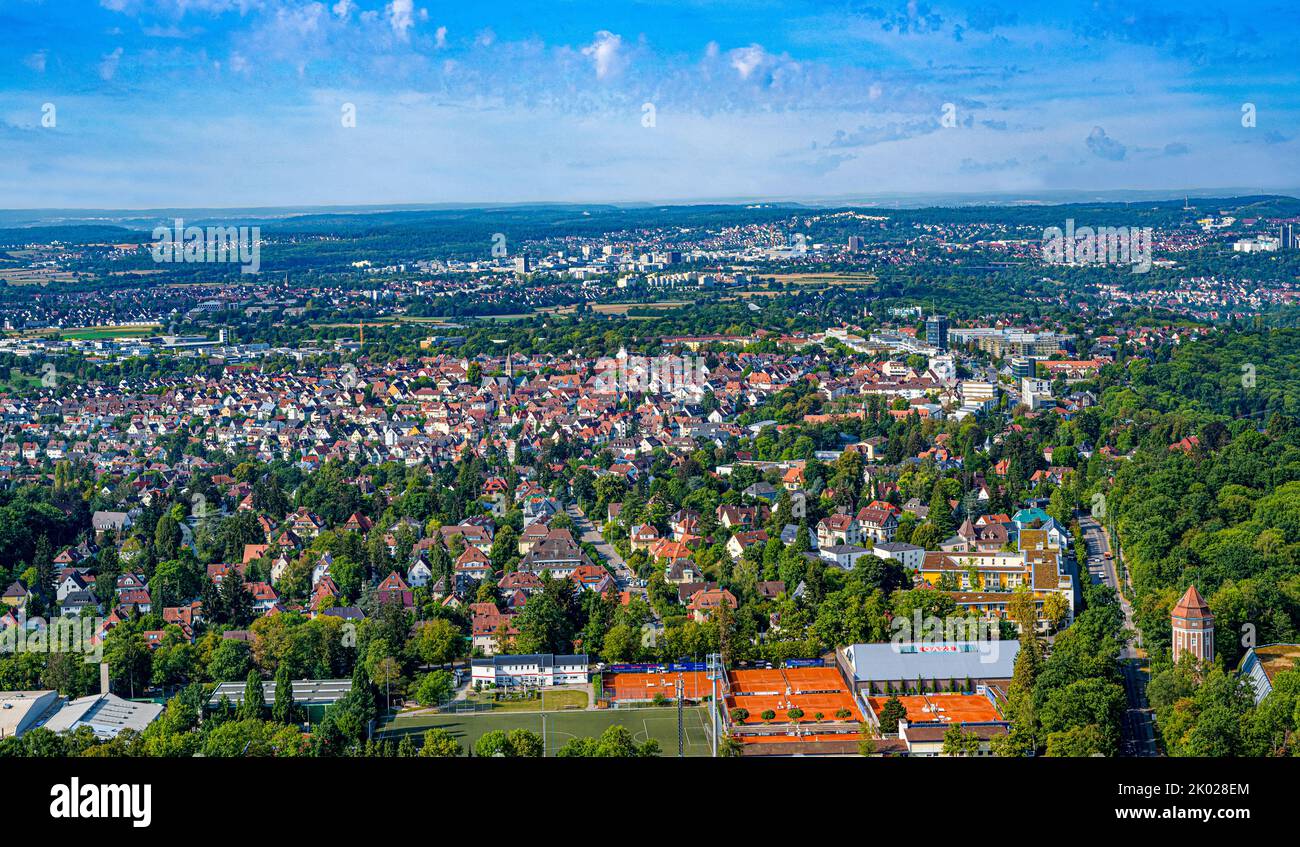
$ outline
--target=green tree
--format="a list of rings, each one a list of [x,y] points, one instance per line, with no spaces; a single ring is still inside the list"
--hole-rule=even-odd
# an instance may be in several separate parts
[[[422,745],[418,756],[425,757],[459,757],[463,755],[462,745],[446,729],[430,729],[424,733]]]
[[[1106,754],[1108,743],[1104,733],[1094,724],[1074,726],[1064,731],[1050,733],[1047,738],[1046,755],[1050,757],[1088,757]]]
[[[288,664],[282,664],[277,671],[275,691],[271,715],[275,722],[283,724],[293,724],[298,723],[299,711],[294,699],[292,677]]]
[[[443,665],[453,661],[464,653],[464,638],[457,627],[449,620],[438,618],[419,624],[414,640],[415,653],[422,662],[431,665]]]
[[[880,731],[884,734],[895,734],[898,730],[899,721],[905,719],[907,715],[906,707],[897,696],[890,696],[882,707],[879,717]]]
[[[509,757],[511,753],[510,742],[506,732],[502,730],[492,730],[482,735],[475,741],[473,749],[475,757]]]
[[[517,728],[509,732],[507,738],[511,756],[522,758],[541,758],[544,754],[543,740],[540,735],[527,729]]]
[[[417,685],[415,691],[415,696],[418,703],[423,706],[433,706],[450,699],[454,688],[453,676],[450,672],[443,670],[423,675]]]
[[[155,526],[154,541],[154,551],[157,559],[163,561],[177,558],[180,552],[183,538],[179,523],[171,514],[165,513],[158,520]]]
[[[241,719],[252,720],[260,720],[264,710],[264,691],[261,676],[256,669],[248,671],[243,698],[239,705],[238,714]]]
[[[942,749],[944,755],[962,757],[977,756],[980,749],[980,740],[978,735],[973,731],[966,730],[962,725],[953,723],[949,725],[945,730]]]

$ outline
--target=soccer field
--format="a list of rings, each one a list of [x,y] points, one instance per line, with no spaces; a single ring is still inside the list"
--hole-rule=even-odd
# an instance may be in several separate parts
[[[637,743],[652,738],[659,742],[664,756],[675,756],[677,752],[677,710],[672,707],[552,712],[545,713],[546,755],[552,756],[572,737],[597,737],[610,725],[622,724],[632,732]],[[440,728],[452,733],[467,751],[481,735],[494,730],[528,729],[539,734],[543,733],[543,713],[482,712],[478,713],[421,715],[407,718],[400,717],[380,726],[375,733],[377,738],[396,740],[407,734],[422,735],[427,729]],[[686,756],[709,756],[710,751],[708,710],[702,707],[689,707],[684,712],[684,751]]]

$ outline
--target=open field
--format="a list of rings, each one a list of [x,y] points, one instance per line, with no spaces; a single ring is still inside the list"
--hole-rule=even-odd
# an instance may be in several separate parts
[[[638,310],[662,311],[674,309],[683,306],[691,305],[692,301],[656,301],[652,302],[614,303],[595,303],[590,306],[592,313],[609,316],[628,316],[629,311]],[[570,305],[542,307],[535,310],[540,314],[546,314],[567,315],[576,313],[577,305]]]
[[[786,283],[794,283],[800,285],[864,285],[876,283],[877,278],[874,274],[866,273],[793,273],[789,274],[775,274],[774,279],[779,282]]]
[[[34,285],[45,285],[55,282],[73,282],[76,278],[71,272],[46,269],[15,268],[13,269],[0,269],[0,280],[5,280],[8,284],[21,286]]]
[[[653,708],[547,712],[489,712],[460,714],[431,714],[397,718],[379,727],[375,733],[378,738],[396,740],[407,734],[422,735],[427,729],[442,728],[451,733],[468,750],[480,736],[494,730],[528,729],[541,734],[545,715],[546,755],[554,755],[570,738],[599,736],[609,725],[622,724],[632,732],[637,743],[652,738],[660,742],[663,756],[675,756],[677,748],[677,712],[675,708]],[[699,707],[685,709],[685,755],[690,756],[708,756],[710,751],[707,709]]]
[[[448,319],[439,317],[395,316],[365,320],[365,326],[377,328],[399,324],[417,324],[440,325],[448,323]],[[310,324],[315,328],[333,328],[348,327],[353,328],[357,327],[359,323],[324,322]]]
[[[61,330],[60,334],[63,338],[71,340],[85,340],[146,337],[154,334],[161,330],[160,325],[135,325],[131,326],[111,327],[90,327]]]
[[[159,324],[133,324],[118,326],[103,326],[60,328],[46,328],[24,331],[18,334],[25,337],[45,336],[57,334],[65,340],[99,340],[121,338],[140,338],[156,334],[162,329]]]
[[[598,314],[613,315],[627,315],[630,310],[669,310],[684,306],[691,305],[693,301],[656,301],[647,303],[618,303],[596,304],[592,306],[592,311]]]
[[[42,379],[38,376],[24,374],[14,369],[8,380],[0,380],[0,393],[22,393],[40,386]]]

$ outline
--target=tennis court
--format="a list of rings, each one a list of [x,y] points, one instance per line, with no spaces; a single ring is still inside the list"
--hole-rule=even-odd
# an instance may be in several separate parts
[[[605,674],[603,680],[605,695],[613,700],[622,702],[637,701],[651,701],[658,695],[675,700],[678,679],[682,679],[684,696],[688,700],[701,700],[712,696],[712,685],[705,672],[687,671],[679,673],[642,673],[630,672]]]
[[[798,723],[814,722],[816,713],[821,713],[824,720],[841,720],[862,721],[861,713],[851,695],[846,692],[841,694],[783,695],[746,695],[728,698],[726,703],[728,711],[737,707],[745,709],[749,714],[743,724],[763,724],[761,713],[768,710],[774,711],[776,722],[788,723],[787,711],[797,708],[804,712]],[[852,716],[846,719],[835,718],[835,713],[842,709],[848,710]]]
[[[804,712],[798,723],[815,722],[814,714],[821,713],[824,720],[863,720],[861,711],[836,668],[791,668],[774,669],[738,670],[729,673],[731,694],[726,698],[726,709],[744,708],[749,714],[743,723],[747,725],[763,723],[761,713],[769,710],[775,713],[777,722],[788,723],[787,711],[798,708]],[[848,710],[852,716],[847,719],[838,719],[834,717],[839,710]]]
[[[677,709],[673,707],[638,708],[550,712],[545,714],[546,755],[553,756],[568,740],[578,737],[598,737],[609,725],[622,724],[629,729],[638,743],[652,738],[659,742],[663,756],[675,756],[677,751]],[[461,714],[428,714],[397,718],[376,729],[376,737],[395,741],[406,735],[413,735],[417,745],[426,730],[436,728],[447,730],[468,751],[480,736],[495,730],[527,729],[539,734],[543,732],[543,715],[539,713],[522,713],[484,712]],[[710,756],[710,719],[706,708],[692,706],[684,709],[685,756]]]
[[[731,694],[770,694],[785,693],[788,686],[782,670],[778,669],[756,669],[752,670],[734,670],[729,672]]]
[[[987,697],[979,694],[942,693],[926,695],[902,696],[898,698],[906,708],[908,723],[962,723],[1000,721],[1004,717]],[[866,701],[873,712],[878,716],[889,697],[871,697]]]
[[[794,691],[803,693],[822,692],[839,692],[845,690],[845,685],[840,673],[836,668],[786,668],[782,672]]]

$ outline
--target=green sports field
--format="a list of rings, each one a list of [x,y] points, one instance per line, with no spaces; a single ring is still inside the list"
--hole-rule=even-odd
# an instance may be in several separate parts
[[[576,737],[595,737],[613,724],[624,724],[639,742],[652,738],[658,740],[664,756],[675,756],[677,749],[677,710],[672,707],[654,708],[545,712],[546,754],[553,755],[570,739]],[[395,741],[408,734],[422,735],[427,729],[440,728],[449,731],[468,750],[481,735],[494,730],[528,729],[541,735],[543,714],[536,712],[497,712],[438,714],[399,717],[377,728],[376,737]],[[708,756],[710,752],[708,711],[701,707],[690,707],[684,711],[685,751],[686,756]]]

